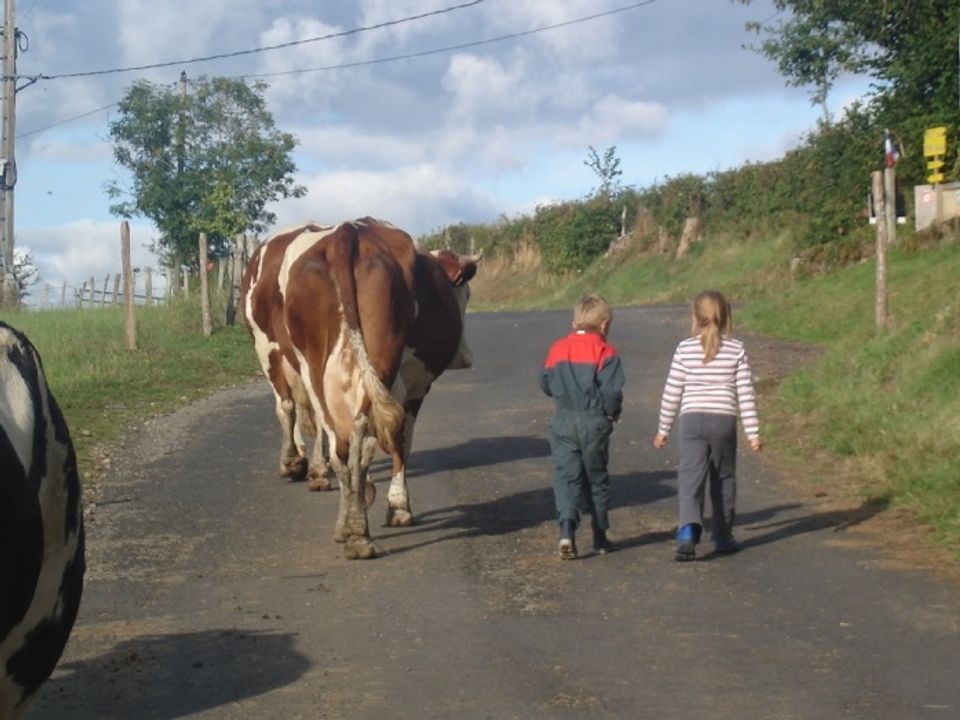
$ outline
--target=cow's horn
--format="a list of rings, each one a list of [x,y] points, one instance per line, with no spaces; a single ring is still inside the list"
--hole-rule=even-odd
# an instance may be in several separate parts
[[[477,254],[473,255],[465,255],[461,256],[461,261],[469,263],[478,263],[483,257],[483,249],[481,248]]]

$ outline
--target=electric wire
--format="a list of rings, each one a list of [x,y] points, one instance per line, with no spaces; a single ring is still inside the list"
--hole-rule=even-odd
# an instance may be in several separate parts
[[[641,0],[641,1],[602,12],[528,30],[480,40],[405,54],[319,67],[231,76],[233,79],[274,77],[373,65],[455,51],[480,46],[531,35],[577,24],[653,4],[658,0]],[[38,128],[16,135],[17,138],[26,137],[109,109],[118,105],[119,101],[109,105]],[[43,76],[45,80],[64,76]]]
[[[236,51],[195,58],[102,70],[48,75],[44,74],[38,75],[39,79],[48,80],[96,76],[186,65],[259,53],[348,36],[377,29],[381,29],[431,17],[478,5],[485,0],[471,0],[465,3],[371,25],[315,37],[292,41],[280,44]]]
[[[234,76],[234,79],[247,77],[262,78],[350,68],[379,64],[460,50],[518,38],[573,25],[620,13],[655,3],[658,0],[643,0],[631,4],[606,11],[562,22],[499,36],[448,46],[381,58],[343,63],[326,66]]]

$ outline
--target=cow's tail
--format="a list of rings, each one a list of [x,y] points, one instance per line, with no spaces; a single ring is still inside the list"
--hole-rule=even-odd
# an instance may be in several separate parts
[[[371,364],[360,330],[351,328],[350,339],[358,361],[364,385],[371,402],[370,415],[378,441],[385,452],[392,454],[397,453],[396,439],[403,426],[405,415],[403,407],[390,393]]]
[[[369,416],[379,443],[385,452],[392,454],[397,452],[396,440],[403,428],[405,413],[402,406],[390,393],[371,363],[363,338],[357,301],[357,288],[354,273],[359,241],[355,227],[348,223],[349,232],[338,235],[341,239],[337,251],[341,256],[340,262],[334,262],[341,303],[349,331],[349,339],[357,360],[363,384],[370,401]]]

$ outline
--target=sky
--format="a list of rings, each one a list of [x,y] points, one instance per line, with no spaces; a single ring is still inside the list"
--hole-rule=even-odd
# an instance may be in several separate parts
[[[369,215],[385,219],[417,236],[454,223],[486,223],[533,212],[539,204],[584,197],[599,181],[585,162],[591,146],[600,154],[615,146],[623,184],[643,188],[672,175],[717,171],[780,157],[816,126],[821,110],[811,105],[805,89],[787,87],[771,62],[744,46],[757,40],[744,29],[745,21],[777,19],[772,0],[754,0],[749,6],[730,0],[322,0],[16,0],[15,25],[25,36],[17,59],[15,248],[31,253],[41,281],[30,290],[35,305],[45,288],[75,287],[120,272],[120,219],[111,215],[105,184],[131,178],[113,162],[108,130],[124,92],[136,79],[174,86],[183,70],[189,78],[221,76],[261,79],[269,84],[264,96],[278,129],[295,135],[296,182],[308,189],[305,197],[271,204],[278,229],[310,220],[329,224]],[[130,221],[133,265],[158,269],[158,259],[148,250],[158,233],[146,217]],[[834,112],[861,96],[866,84],[850,78],[838,84],[830,101]],[[220,59],[193,60],[353,31],[345,35]],[[165,67],[71,77],[54,76],[158,65]]]

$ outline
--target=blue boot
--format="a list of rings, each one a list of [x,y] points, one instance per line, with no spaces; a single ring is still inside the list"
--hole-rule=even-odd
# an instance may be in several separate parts
[[[677,533],[677,543],[675,559],[678,562],[683,562],[695,560],[695,548],[700,538],[701,526],[695,523],[692,523],[681,526]]]

